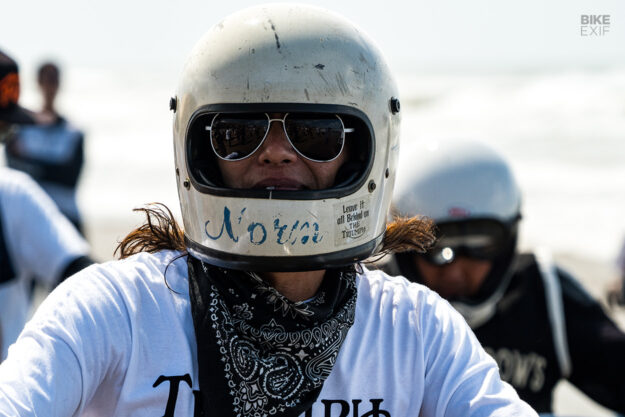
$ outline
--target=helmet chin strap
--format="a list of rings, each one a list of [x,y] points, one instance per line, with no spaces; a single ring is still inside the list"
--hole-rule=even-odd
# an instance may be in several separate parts
[[[481,302],[474,304],[461,301],[451,301],[450,304],[461,314],[472,329],[478,328],[492,318],[496,311],[497,304],[503,296],[508,286],[511,279],[513,270],[512,266],[513,262],[510,262],[507,267],[503,277],[500,281],[497,288],[488,298]]]

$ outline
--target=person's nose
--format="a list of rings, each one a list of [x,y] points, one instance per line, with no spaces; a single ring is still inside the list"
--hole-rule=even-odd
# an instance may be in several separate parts
[[[455,260],[450,263],[444,265],[440,267],[442,274],[448,277],[458,278],[463,277],[465,273],[464,269],[460,263]]]
[[[299,156],[288,140],[282,123],[279,121],[272,121],[269,131],[265,140],[261,146],[258,158],[261,163],[272,164],[290,163],[295,161]]]

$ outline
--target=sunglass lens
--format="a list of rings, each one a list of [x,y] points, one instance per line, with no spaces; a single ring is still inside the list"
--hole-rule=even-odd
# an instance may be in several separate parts
[[[256,150],[267,133],[268,125],[268,117],[263,113],[258,114],[218,114],[213,120],[211,126],[211,140],[212,146],[216,154],[220,157],[227,160],[240,160],[250,155]]]
[[[316,114],[290,114],[286,117],[285,124],[285,128],[288,136],[291,142],[298,152],[307,158],[318,161],[329,161],[334,159],[341,153],[344,143],[344,128],[342,122],[336,115]]]

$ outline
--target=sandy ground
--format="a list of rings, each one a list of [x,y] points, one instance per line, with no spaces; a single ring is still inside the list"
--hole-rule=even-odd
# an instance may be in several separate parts
[[[554,258],[558,264],[578,278],[589,293],[602,302],[610,314],[619,324],[625,330],[625,309],[608,310],[605,300],[604,293],[609,284],[615,276],[615,271],[611,265],[597,262],[591,260],[565,254],[554,254]],[[118,242],[131,230],[141,224],[143,218],[139,215],[134,215],[124,220],[108,221],[102,220],[98,221],[87,219],[86,224],[86,230],[87,238],[92,246],[92,254],[97,260],[102,261],[113,259],[113,252]],[[563,416],[615,416],[613,413],[590,400],[570,384],[563,382],[556,387],[554,407],[557,414]]]

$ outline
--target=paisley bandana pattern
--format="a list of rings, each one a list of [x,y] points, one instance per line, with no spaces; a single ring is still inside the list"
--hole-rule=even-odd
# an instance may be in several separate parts
[[[201,407],[202,412],[195,415],[212,415],[245,417],[284,416],[299,416],[312,406],[333,367],[342,344],[354,320],[356,300],[355,273],[353,268],[327,271],[318,293],[313,299],[302,302],[293,302],[284,297],[254,273],[222,269],[202,262],[189,256],[188,261],[191,306],[198,350],[200,397],[196,403],[196,408]]]

